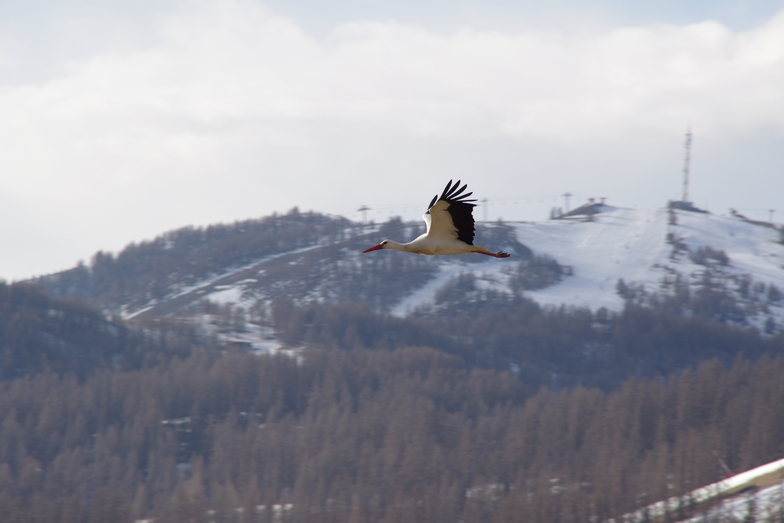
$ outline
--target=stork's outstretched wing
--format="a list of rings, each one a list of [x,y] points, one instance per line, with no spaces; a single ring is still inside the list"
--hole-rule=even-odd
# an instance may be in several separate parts
[[[432,200],[426,213],[423,217],[427,225],[427,237],[457,239],[469,245],[473,245],[474,233],[474,219],[472,215],[475,199],[468,199],[473,193],[462,194],[467,187],[467,183],[460,188],[460,179],[453,186],[451,179],[440,196],[436,195]]]

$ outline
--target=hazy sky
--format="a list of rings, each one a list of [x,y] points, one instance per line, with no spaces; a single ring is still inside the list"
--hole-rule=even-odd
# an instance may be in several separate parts
[[[690,200],[721,215],[732,207],[756,218],[784,220],[784,1],[690,1],[552,0],[545,2],[501,0],[432,1],[314,0],[81,0],[69,1],[0,2],[0,278],[15,280],[65,269],[101,250],[113,251],[178,227],[255,218],[297,207],[359,219],[361,204],[373,208],[368,216],[380,222],[395,214],[415,220],[450,178],[460,178],[490,204],[476,211],[477,218],[541,220],[571,192],[570,206],[598,196],[619,207],[659,207],[681,195],[685,130],[693,128]]]

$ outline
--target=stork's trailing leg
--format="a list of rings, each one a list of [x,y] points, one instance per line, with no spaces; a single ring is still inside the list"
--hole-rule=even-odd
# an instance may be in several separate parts
[[[473,251],[471,252],[483,254],[490,256],[492,256],[498,258],[504,258],[511,257],[509,253],[502,252],[500,251],[496,253],[480,251]]]

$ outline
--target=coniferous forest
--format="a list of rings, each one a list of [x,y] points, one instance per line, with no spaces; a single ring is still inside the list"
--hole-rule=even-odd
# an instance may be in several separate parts
[[[736,473],[784,456],[784,355],[782,339],[695,318],[678,318],[660,310],[628,308],[622,313],[540,309],[529,302],[504,303],[505,316],[466,309],[457,326],[442,318],[396,319],[348,305],[299,307],[279,300],[272,309],[282,337],[308,347],[297,355],[259,356],[197,336],[189,326],[165,320],[129,325],[111,320],[82,302],[52,297],[33,285],[0,284],[0,346],[4,358],[0,395],[0,522],[127,522],[151,517],[157,522],[598,522],[723,478],[720,460]],[[481,339],[493,334],[492,343],[459,344],[449,333],[461,328]],[[602,357],[574,353],[588,338]],[[519,361],[512,373],[494,363]],[[580,369],[581,362],[606,367]]]

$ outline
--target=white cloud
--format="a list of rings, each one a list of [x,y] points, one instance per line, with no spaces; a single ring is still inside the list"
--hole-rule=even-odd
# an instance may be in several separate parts
[[[296,206],[331,212],[350,212],[360,204],[414,203],[438,189],[450,175],[467,177],[489,197],[588,192],[587,177],[597,191],[627,200],[618,204],[658,205],[672,195],[654,173],[679,171],[681,137],[687,125],[694,126],[703,154],[763,131],[774,141],[784,133],[784,11],[753,30],[736,33],[714,21],[683,26],[661,25],[569,33],[541,30],[511,33],[464,28],[439,34],[417,25],[374,21],[341,24],[325,38],[313,37],[290,19],[279,16],[251,1],[203,1],[160,16],[155,26],[139,28],[134,44],[97,46],[86,56],[83,43],[72,57],[61,58],[43,77],[0,84],[0,191],[15,209],[0,211],[0,239],[17,238],[27,226],[42,244],[70,233],[74,239],[59,257],[47,258],[29,245],[17,254],[19,262],[0,264],[0,274],[14,277],[60,269],[100,248],[113,249],[177,226],[258,216]],[[766,182],[782,165],[770,148],[767,153],[735,162],[750,161]],[[11,44],[0,58],[0,71],[20,63]],[[739,192],[713,189],[711,194],[722,203]],[[406,185],[424,185],[433,186],[424,196]]]

